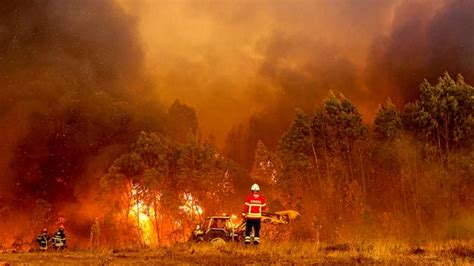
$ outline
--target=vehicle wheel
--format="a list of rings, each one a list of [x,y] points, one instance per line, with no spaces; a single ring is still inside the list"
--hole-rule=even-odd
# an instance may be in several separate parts
[[[217,238],[213,238],[211,241],[211,244],[214,246],[220,246],[225,245],[225,240],[219,237],[215,237]]]
[[[211,230],[204,236],[206,241],[211,241],[216,238],[219,238],[225,240],[227,237],[225,232],[223,231],[217,231]]]
[[[203,240],[203,236],[199,236],[191,235],[191,236],[188,241],[189,242],[193,242],[198,243],[203,242],[204,238]]]

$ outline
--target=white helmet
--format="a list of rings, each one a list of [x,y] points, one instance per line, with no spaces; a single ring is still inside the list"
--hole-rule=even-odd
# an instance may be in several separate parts
[[[258,184],[256,183],[251,186],[251,191],[260,191],[260,188]]]

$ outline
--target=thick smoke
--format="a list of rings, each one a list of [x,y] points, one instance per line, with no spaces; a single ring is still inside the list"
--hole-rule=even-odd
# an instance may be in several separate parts
[[[139,26],[146,53],[147,70],[157,79],[158,96],[170,105],[176,97],[195,107],[202,123],[204,133],[214,133],[220,145],[224,142],[225,132],[234,125],[256,116],[266,120],[266,114],[280,111],[281,104],[291,111],[296,107],[311,111],[331,90],[345,94],[355,102],[369,124],[378,107],[389,97],[400,104],[417,97],[418,85],[426,78],[433,80],[447,70],[454,75],[461,72],[469,82],[472,75],[472,14],[472,2],[460,0],[428,1],[407,0],[387,1],[366,0],[354,1],[255,1],[251,2],[215,1],[180,1],[176,3],[165,1],[143,1],[139,4],[122,0],[128,11],[139,16]]]
[[[384,102],[389,97],[395,100],[400,106],[416,98],[419,92],[419,84],[426,78],[433,82],[446,71],[454,75],[461,73],[469,83],[474,81],[474,61],[470,55],[474,54],[474,38],[471,33],[474,29],[474,6],[472,1],[447,1],[434,3],[423,1],[400,1],[396,4],[380,1],[379,6],[373,9],[362,0],[365,11],[358,8],[347,9],[341,4],[338,8],[343,13],[356,20],[373,11],[379,19],[371,22],[386,26],[359,33],[369,41],[364,59],[357,56],[357,48],[362,49],[357,43],[358,35],[346,35],[346,42],[354,42],[354,50],[349,49],[334,39],[326,40],[326,46],[321,40],[316,41],[311,33],[304,36],[296,35],[284,37],[280,34],[268,41],[263,55],[262,75],[274,82],[283,92],[278,108],[270,108],[251,120],[249,125],[259,125],[252,128],[265,128],[263,131],[250,132],[253,148],[258,138],[264,140],[270,147],[275,146],[278,140],[272,135],[281,135],[284,129],[275,122],[266,128],[261,125],[269,125],[268,121],[277,121],[288,125],[292,118],[286,115],[298,107],[312,114],[314,106],[327,96],[329,90],[342,93],[354,101],[369,123],[379,104]],[[357,33],[359,24],[347,25]],[[392,20],[389,23],[382,19],[381,13]]]
[[[277,35],[269,41],[264,50],[265,59],[262,63],[260,71],[261,76],[267,79],[272,85],[281,89],[282,95],[291,106],[298,107],[311,112],[318,101],[326,97],[329,90],[337,90],[352,95],[360,94],[360,91],[356,91],[361,87],[357,83],[356,70],[353,64],[348,60],[336,49],[326,44],[309,39],[303,36],[285,36]]]
[[[143,73],[144,59],[134,17],[127,16],[116,3],[107,0],[51,1],[17,0],[3,3],[0,8],[0,82],[2,86],[0,98],[0,135],[2,139],[0,161],[0,197],[16,208],[30,207],[40,198],[58,207],[60,203],[74,202],[88,196],[88,190],[93,189],[101,172],[106,169],[111,160],[129,144],[141,130],[160,130],[160,112],[159,105],[151,103],[146,99],[147,87]]]
[[[274,147],[292,119],[296,107],[310,112],[332,91],[341,92],[353,100],[369,123],[379,104],[389,97],[400,104],[417,97],[419,84],[425,77],[432,81],[446,70],[453,75],[461,73],[469,83],[474,83],[474,2],[467,0],[423,1],[411,0],[383,1],[373,0],[351,1],[211,1],[43,0],[8,0],[0,6],[0,153],[0,200],[16,207],[32,206],[38,198],[51,203],[86,201],[93,196],[97,179],[115,157],[129,145],[141,130],[161,130],[165,119],[160,106],[154,99],[160,99],[168,106],[177,98],[196,109],[204,135],[213,134],[221,146],[229,129],[241,122],[246,125],[237,136],[243,136],[244,140],[230,141],[247,148],[241,157],[244,165],[251,165],[254,144],[261,138],[268,147]]]
[[[447,70],[451,75],[462,74],[468,82],[474,82],[474,61],[471,57],[474,53],[474,19],[474,2],[470,1],[460,0],[459,1],[429,2],[405,2],[396,10],[393,22],[393,27],[390,33],[379,37],[372,46],[368,62],[369,77],[367,84],[374,93],[374,100],[380,101],[382,97],[391,97],[402,103],[417,97],[419,84],[425,78],[433,82]]]
[[[295,108],[300,108],[310,113],[332,91],[342,93],[354,101],[364,116],[365,122],[370,123],[379,105],[391,97],[399,106],[418,96],[418,87],[425,77],[434,82],[447,69],[453,76],[460,72],[469,83],[473,78],[473,61],[469,55],[473,53],[472,20],[472,2],[456,0],[434,1],[379,1],[363,0],[356,3],[344,1],[261,1],[243,4],[227,2],[209,2],[201,5],[191,1],[163,5],[161,1],[145,1],[144,7],[133,10],[139,14],[141,34],[146,45],[148,70],[156,76],[160,87],[160,97],[170,104],[177,96],[196,108],[205,133],[211,132],[217,135],[218,143],[223,144],[226,130],[243,122],[248,127],[247,138],[255,145],[257,139],[261,139],[270,147],[274,147],[292,119]],[[245,156],[251,156],[253,149],[249,148]]]
[[[237,144],[238,147],[228,147],[228,149],[237,149],[236,152],[226,151],[229,156],[246,167],[251,167],[253,163],[253,151],[258,140],[262,140],[271,148],[275,147],[284,131],[293,119],[296,107],[310,113],[314,112],[315,106],[328,95],[328,91],[339,91],[350,97],[363,94],[358,83],[356,68],[353,63],[340,54],[339,50],[322,42],[300,36],[281,34],[276,34],[263,45],[264,61],[260,64],[259,74],[265,82],[278,89],[276,93],[278,97],[276,102],[267,105],[263,111],[251,117],[245,125],[241,128],[234,127],[233,131],[228,138],[239,138],[235,131],[240,129],[244,143]],[[227,145],[232,145],[233,140],[229,139]]]

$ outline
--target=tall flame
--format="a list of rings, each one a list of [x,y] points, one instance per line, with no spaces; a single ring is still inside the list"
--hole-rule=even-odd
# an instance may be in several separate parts
[[[139,199],[138,195],[139,187],[134,185],[131,192],[132,196],[131,208],[129,212],[129,219],[136,224],[140,231],[140,235],[141,239],[145,245],[152,246],[157,244],[157,231],[154,227],[152,221],[150,217],[153,217],[155,213],[155,209],[151,206],[145,204],[143,200]]]
[[[180,207],[181,210],[188,214],[192,215],[201,216],[203,213],[203,208],[198,205],[198,201],[193,197],[191,193],[184,193],[183,196],[184,200],[184,204],[181,206]]]
[[[141,189],[137,184],[131,188],[131,207],[128,214],[131,223],[136,225],[139,230],[139,232],[142,243],[148,246],[156,246],[158,243],[158,236],[157,238],[158,231],[154,224],[153,217],[157,217],[158,210],[149,205],[139,197]],[[188,215],[194,218],[198,218],[203,214],[203,210],[191,193],[183,193],[183,202],[179,209]],[[182,223],[179,221],[174,221],[175,226],[181,227]]]

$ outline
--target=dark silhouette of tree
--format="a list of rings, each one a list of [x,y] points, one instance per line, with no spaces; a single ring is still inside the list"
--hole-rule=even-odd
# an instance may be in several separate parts
[[[170,138],[174,140],[182,143],[186,141],[190,136],[195,137],[197,136],[198,128],[198,122],[196,114],[194,109],[186,105],[181,103],[179,100],[175,100],[168,110],[168,124],[167,122],[168,130],[168,134]]]

